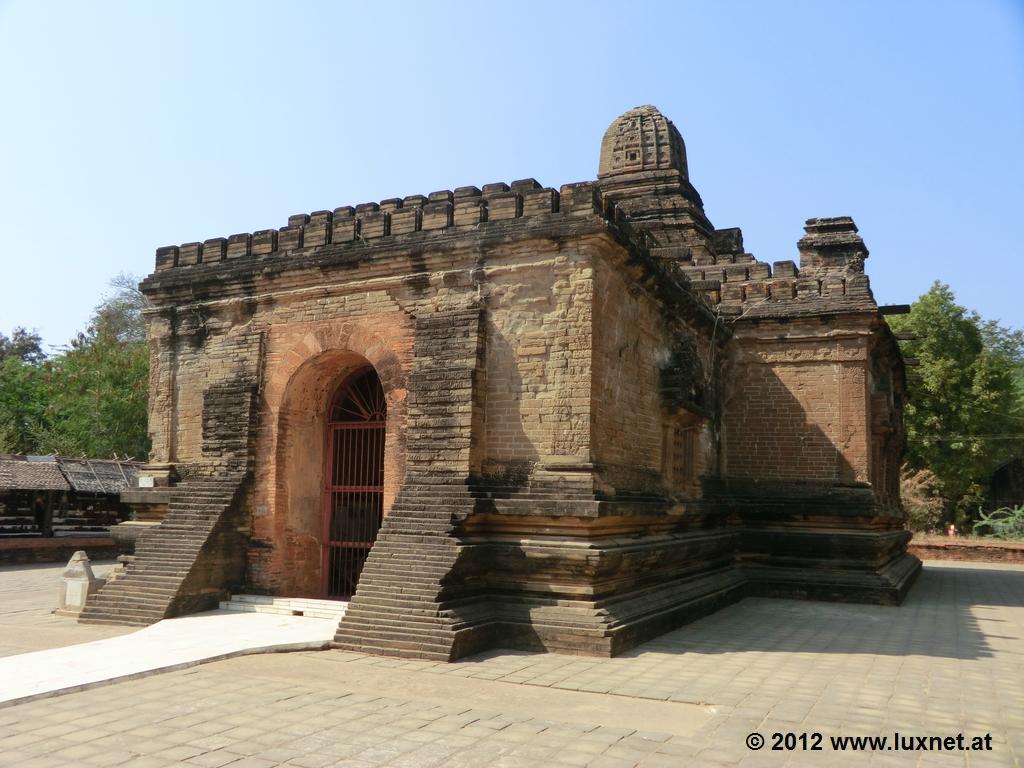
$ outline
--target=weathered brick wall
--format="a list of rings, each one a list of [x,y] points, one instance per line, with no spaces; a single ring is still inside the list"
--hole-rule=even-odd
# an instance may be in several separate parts
[[[241,407],[248,413],[248,405],[231,399],[230,391],[247,391],[254,395],[259,383],[262,338],[260,330],[249,326],[236,326],[220,317],[196,309],[181,311],[172,308],[150,315],[151,387],[149,430],[153,446],[150,458],[151,462],[206,465],[208,470],[236,458],[244,461],[247,450],[246,424],[240,422],[232,435],[229,423],[232,418],[242,418],[241,413],[228,413]],[[204,403],[209,403],[205,428],[206,440],[204,446]],[[223,419],[215,422],[208,419],[223,410]]]
[[[659,393],[659,363],[664,361],[668,352],[667,330],[659,315],[657,306],[628,283],[629,276],[623,274],[605,261],[600,261],[595,271],[593,389],[594,415],[594,457],[600,479],[606,491],[622,490],[657,490],[661,481],[663,416]]]
[[[903,420],[903,407],[907,397],[905,377],[897,343],[886,323],[880,321],[873,330],[869,354],[871,362],[869,381],[870,400],[871,452],[870,480],[880,501],[888,508],[898,510],[902,508],[900,496],[900,470],[906,445],[906,439]]]
[[[725,477],[843,482],[868,481],[869,452],[867,331],[862,321],[850,320],[847,325],[824,325],[819,321],[738,323],[727,381],[727,394],[723,410],[724,473]]]
[[[678,336],[686,337],[692,344],[697,360],[691,375],[683,375],[688,382],[697,383],[700,398],[709,399],[714,385],[707,372],[713,369],[710,334],[685,326],[678,319],[673,326],[666,322],[663,306],[639,285],[636,275],[622,263],[622,256],[608,251],[595,265],[593,344],[593,453],[603,491],[640,491],[659,492],[667,486],[679,491],[667,476],[674,430],[690,426],[697,429],[698,437],[693,476],[698,477],[714,467],[715,457],[711,421],[680,407],[665,390],[665,370],[672,364]]]
[[[486,477],[520,480],[554,456],[572,456],[589,462],[590,424],[590,383],[592,266],[590,249],[580,243],[562,250],[542,241],[531,241],[490,256],[485,270],[486,310],[484,425],[481,437],[485,445],[482,471]]]
[[[151,422],[159,445],[164,430],[171,431],[160,459],[184,465],[208,463],[216,458],[203,452],[204,401],[223,388],[217,371],[238,368],[236,338],[262,339],[262,353],[251,351],[243,369],[261,372],[251,505],[252,528],[248,580],[253,589],[284,594],[318,594],[323,506],[324,431],[329,400],[347,374],[370,362],[380,377],[389,406],[385,444],[385,514],[390,510],[406,472],[408,375],[412,365],[417,318],[482,301],[486,328],[480,359],[465,362],[476,369],[477,394],[450,414],[473,413],[473,451],[466,456],[470,472],[523,477],[552,457],[567,456],[589,461],[592,261],[597,246],[580,241],[568,247],[542,238],[496,246],[469,271],[472,261],[450,255],[410,275],[407,268],[393,277],[372,269],[326,281],[321,274],[290,275],[298,290],[277,290],[257,301],[206,302],[171,311],[164,336],[154,334],[154,358],[162,367],[155,379],[173,386],[172,394],[155,401],[172,404],[170,416],[162,412]]]

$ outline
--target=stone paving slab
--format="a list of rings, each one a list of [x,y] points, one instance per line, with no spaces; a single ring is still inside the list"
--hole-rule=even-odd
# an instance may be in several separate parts
[[[1024,732],[1024,568],[929,562],[905,604],[898,608],[751,598],[612,660],[499,651],[444,665],[331,651],[248,656],[0,709],[0,766],[285,766],[289,768],[481,766],[699,767],[810,766],[1022,766]],[[992,752],[874,752],[750,750],[745,741],[752,732],[768,738],[775,732],[852,736],[887,735],[896,730],[912,735],[992,734]]]
[[[336,620],[217,610],[163,621],[128,634],[81,644],[0,658],[0,708],[34,699],[245,654],[326,648],[333,639],[337,624]]]
[[[66,563],[0,566],[0,657],[96,640],[130,633],[137,628],[130,627],[77,624],[72,618],[53,616],[53,610],[57,607],[61,573],[66,568]],[[94,572],[98,577],[104,578],[114,566],[114,561],[92,562]]]
[[[611,694],[632,701],[639,698],[710,706],[719,716],[706,732],[708,749],[723,738],[735,748],[734,759],[764,760],[743,747],[742,737],[751,732],[817,732],[834,735],[991,733],[1006,762],[985,762],[986,755],[972,755],[972,765],[1016,765],[1024,751],[1024,566],[930,562],[902,607],[750,598],[613,659],[494,650],[454,664],[409,661],[331,652],[318,656],[340,664],[355,664],[561,690]],[[964,756],[928,755],[924,763],[966,765]],[[717,736],[719,721],[725,729]]]
[[[0,710],[0,766],[207,766],[317,768],[328,766],[416,768],[444,767],[531,768],[580,765],[603,766],[659,765],[655,757],[679,765],[693,738],[711,719],[712,713],[692,705],[642,701],[623,706],[624,699],[426,675],[414,680],[401,671],[320,661],[321,654],[290,654],[283,656],[252,656],[117,684],[116,688],[91,690]]]

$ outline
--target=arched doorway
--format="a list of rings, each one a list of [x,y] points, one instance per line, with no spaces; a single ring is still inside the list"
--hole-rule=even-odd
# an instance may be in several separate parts
[[[373,367],[363,367],[345,379],[330,402],[326,428],[322,554],[322,595],[330,599],[349,598],[354,592],[363,566],[382,523],[384,490],[384,456],[387,406],[379,377]]]

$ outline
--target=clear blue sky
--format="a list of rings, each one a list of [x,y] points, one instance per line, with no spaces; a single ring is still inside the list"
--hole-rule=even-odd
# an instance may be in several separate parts
[[[951,283],[961,302],[1005,324],[1024,328],[1024,147],[1024,4],[1007,0],[963,2],[477,2],[58,2],[0,2],[0,332],[21,324],[40,331],[49,345],[62,344],[84,325],[112,275],[150,272],[155,247],[284,225],[289,214],[527,176],[553,186],[595,177],[601,135],[615,116],[636,105],[654,103],[677,124],[687,144],[691,176],[716,227],[742,226],[748,249],[765,261],[794,258],[805,218],[852,214],[872,252],[867,267],[879,302],[910,302],[937,279]]]

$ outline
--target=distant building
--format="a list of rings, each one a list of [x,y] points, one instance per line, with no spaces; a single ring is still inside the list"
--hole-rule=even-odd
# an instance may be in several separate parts
[[[1004,463],[996,469],[991,478],[991,492],[992,504],[994,508],[1024,506],[1024,459],[1017,457]]]
[[[614,120],[601,143],[598,180],[546,189],[532,179],[436,192],[292,216],[285,227],[157,249],[155,272],[141,284],[149,300],[151,462],[140,472],[164,521],[140,539],[127,573],[90,600],[82,620],[142,624],[210,606],[233,591],[352,600],[335,638],[339,648],[447,660],[496,645],[611,655],[749,594],[898,603],[921,566],[907,551],[897,472],[904,447],[902,410],[906,395],[903,360],[863,269],[869,252],[849,217],[809,219],[798,245],[799,261],[762,262],[746,251],[739,228],[714,229],[689,178],[685,145],[674,125],[653,107],[639,107]]]
[[[129,461],[85,459],[51,456],[0,455],[0,537],[49,536],[94,529],[116,523],[131,511],[120,502],[120,493],[137,485],[138,463]]]

